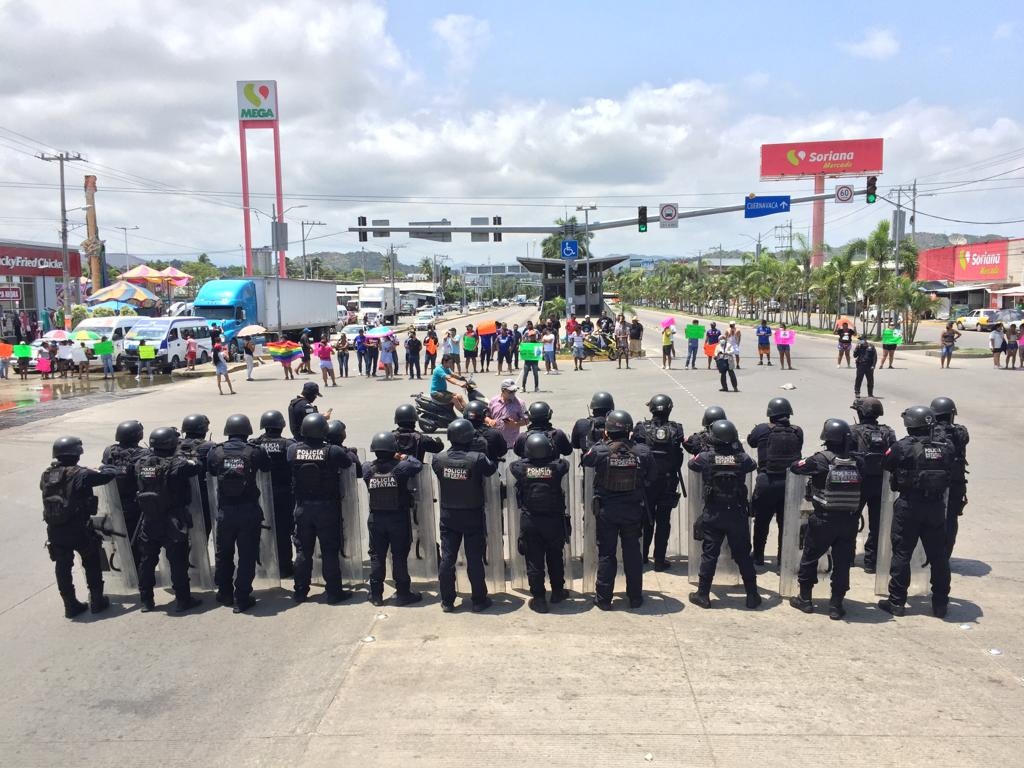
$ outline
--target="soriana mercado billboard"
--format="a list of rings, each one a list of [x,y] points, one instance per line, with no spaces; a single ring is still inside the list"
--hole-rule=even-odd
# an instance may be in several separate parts
[[[867,139],[804,142],[797,141],[780,144],[765,144],[761,146],[761,180],[789,177],[811,177],[820,175],[834,177],[867,175],[881,172],[883,168],[883,138]]]
[[[954,281],[987,280],[993,281],[1005,280],[1007,276],[1008,260],[1008,241],[1003,240],[955,247],[954,266]]]

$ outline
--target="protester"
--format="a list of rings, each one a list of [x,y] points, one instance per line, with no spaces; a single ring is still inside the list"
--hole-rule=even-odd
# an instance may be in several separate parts
[[[439,346],[439,341],[435,330],[432,326],[427,332],[427,335],[423,343],[424,353],[424,366],[425,371],[428,375],[432,374],[435,365]]]
[[[409,379],[422,379],[419,354],[422,348],[422,342],[417,338],[415,330],[410,330],[408,336],[404,343],[406,364],[406,373]]]
[[[441,351],[442,357],[452,356],[452,362],[455,371],[461,374],[461,350],[457,333],[456,328],[450,328],[441,343]]]
[[[186,356],[187,370],[194,372],[198,349],[198,344],[193,333],[186,334]]]
[[[86,350],[84,342],[80,342],[78,346],[71,344],[70,349],[74,369],[77,373],[77,377],[80,381],[85,375],[87,381],[89,377],[89,367],[88,354]]]
[[[780,367],[784,370],[788,366],[789,370],[792,370],[791,355],[791,343],[789,343],[793,336],[793,332],[789,331],[786,323],[780,323],[780,333],[777,337],[776,347],[780,363]]]
[[[243,358],[245,363],[247,376],[246,381],[253,381],[252,375],[255,363],[255,344],[250,336],[243,337]]]
[[[462,338],[462,345],[463,353],[468,374],[471,365],[474,373],[477,372],[478,345],[479,339],[477,334],[472,324],[467,324],[465,333]]]
[[[497,355],[497,375],[501,377],[503,364],[507,366],[507,371],[510,375],[513,369],[512,364],[512,349],[514,342],[514,336],[509,330],[506,323],[502,323],[495,340]]]
[[[0,352],[0,379],[5,380],[9,379],[8,371],[10,360],[10,354],[5,352]]]
[[[894,355],[898,345],[897,343],[883,343],[882,348],[883,350],[881,359],[878,365],[878,370],[886,366],[886,362],[888,359],[888,368],[893,369]],[[888,327],[891,330],[898,329],[897,321],[893,320],[889,322]]]
[[[585,360],[584,336],[578,324],[573,333],[569,335],[568,341],[572,348],[574,366],[574,370],[579,371],[583,371],[583,364]]]
[[[629,351],[631,355],[635,357],[639,355],[641,351],[644,327],[634,314],[629,326]]]
[[[333,351],[328,337],[325,333],[320,340],[313,346],[312,351],[319,360],[319,368],[326,388],[329,375],[331,382],[331,386],[337,386],[333,365]]]
[[[480,348],[480,368],[481,372],[489,372],[492,358],[492,347],[495,334],[491,333],[479,334]]]
[[[355,353],[357,358],[358,375],[362,375],[364,371],[364,366],[366,354],[366,336],[363,328],[361,327],[354,338]]]
[[[728,332],[726,337],[729,353],[733,356],[735,369],[740,369],[740,356],[741,330],[737,328],[735,323],[730,323]]]
[[[522,340],[522,333],[519,327],[518,323],[514,323],[512,331],[513,338],[512,349],[513,369],[518,371],[520,369],[519,360],[519,346]]]
[[[710,370],[716,354],[721,336],[721,332],[717,327],[716,322],[712,321],[709,328],[705,334],[705,343],[704,347],[706,356],[708,360],[708,369]]]
[[[755,334],[757,342],[758,360],[758,365],[764,365],[765,358],[767,360],[767,365],[772,367],[771,354],[771,348],[772,330],[766,319],[762,318],[759,325],[755,329]]]
[[[515,396],[519,388],[514,378],[506,378],[501,383],[500,393],[488,402],[488,412],[494,427],[499,430],[505,441],[507,449],[511,450],[515,444],[521,428],[529,423],[526,412],[524,403]]]
[[[523,359],[522,389],[525,393],[528,376],[532,370],[534,385],[534,392],[539,391],[539,361],[535,360],[529,360]],[[540,339],[540,334],[534,327],[532,321],[527,321],[526,327],[522,334],[522,343],[539,343]]]
[[[380,344],[380,339],[368,336],[365,336],[365,348],[364,359],[365,373],[367,377],[377,377],[378,362],[381,349]]]
[[[589,315],[588,314],[580,324],[580,328],[585,335],[592,333],[594,329],[594,325]]]
[[[397,362],[396,345],[395,340],[392,334],[389,334],[380,341],[380,364],[383,366],[385,374],[385,381],[391,380],[393,376],[397,374]]]
[[[1003,329],[1002,324],[997,323],[992,329],[989,335],[989,343],[992,354],[993,362],[994,367],[999,368],[1001,355],[1006,349],[1006,341]]]
[[[662,328],[661,334],[662,338],[662,366],[663,370],[671,370],[671,366],[673,347],[672,343],[673,335],[673,326],[667,326]]]
[[[545,325],[545,329],[541,337],[542,349],[545,366],[545,373],[550,374],[555,367],[556,345],[556,336],[555,332],[550,325]]]
[[[838,338],[838,345],[837,368],[841,366],[843,359],[845,358],[847,368],[851,367],[851,350],[853,338],[857,336],[856,332],[850,327],[848,322],[844,320],[834,333]]]
[[[348,378],[349,374],[349,366],[350,346],[346,333],[341,333],[337,341],[334,346],[335,351],[337,355],[339,364],[338,376],[341,378]]]
[[[684,365],[684,369],[696,369],[696,361],[701,339],[695,336],[691,338],[687,338],[687,357]],[[699,326],[699,322],[696,318],[691,321],[691,326]]]
[[[225,358],[223,346],[219,343],[213,346],[213,362],[216,372],[218,391],[223,396],[222,381],[228,385],[231,395],[236,394],[230,379],[228,369],[228,364]]]
[[[1016,324],[1011,324],[1005,335],[1006,351],[1004,368],[1010,368],[1012,362],[1012,368],[1016,369],[1017,363],[1019,340],[1018,328]]]
[[[630,346],[629,327],[623,314],[619,314],[614,329],[614,334],[617,350],[618,368],[621,370],[623,359],[625,359],[627,369],[629,369]]]
[[[144,371],[148,374],[150,381],[153,381],[152,362],[153,362],[152,358],[143,358],[142,353],[143,348],[147,346],[146,340],[142,339],[139,343],[138,351],[139,357],[139,362],[137,372],[135,379],[137,382],[141,381],[141,376]]]
[[[948,369],[955,347],[956,340],[962,336],[961,332],[954,328],[953,322],[947,322],[945,329],[941,335],[940,362],[940,369],[944,368]]]
[[[720,374],[720,380],[721,384],[720,391],[728,392],[727,377],[731,383],[733,391],[738,391],[738,386],[737,377],[735,371],[735,358],[730,351],[727,338],[722,338],[719,343],[715,356],[715,360],[716,366]]]

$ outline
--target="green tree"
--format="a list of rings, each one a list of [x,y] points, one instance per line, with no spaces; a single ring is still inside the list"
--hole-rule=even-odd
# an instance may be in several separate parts
[[[579,258],[584,259],[590,254],[590,243],[595,233],[584,231],[584,225],[577,223],[577,217],[573,216],[567,219],[561,218],[555,220],[555,225],[561,227],[571,224],[577,226],[576,235],[566,238],[562,231],[548,235],[542,242],[542,257],[548,259],[560,259],[562,243],[564,239],[576,239],[579,244]]]

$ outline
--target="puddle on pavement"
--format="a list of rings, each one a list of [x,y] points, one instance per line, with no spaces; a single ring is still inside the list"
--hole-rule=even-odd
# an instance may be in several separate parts
[[[135,396],[150,391],[159,386],[169,384],[171,380],[169,376],[155,376],[151,382],[145,376],[140,383],[131,375],[123,375],[114,380],[104,380],[102,376],[79,380],[75,378],[46,380],[31,377],[26,383],[13,378],[0,387],[0,429],[10,428],[42,418],[51,418],[76,409],[118,398]]]

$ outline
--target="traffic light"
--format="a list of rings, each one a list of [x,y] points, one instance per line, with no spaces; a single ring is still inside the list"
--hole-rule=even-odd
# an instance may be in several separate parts
[[[638,232],[645,233],[648,229],[647,206],[638,206]]]
[[[368,238],[368,233],[365,231],[361,231],[357,233],[359,242],[367,242]],[[364,216],[359,216],[357,220],[357,225],[360,227],[367,227],[367,218]]]
[[[500,226],[502,223],[502,218],[499,216],[493,216],[492,219],[492,225],[496,226]],[[502,242],[502,232],[493,232],[493,242]]]
[[[871,204],[875,203],[877,199],[877,176],[871,176],[867,178],[866,195],[865,197],[866,203]]]

